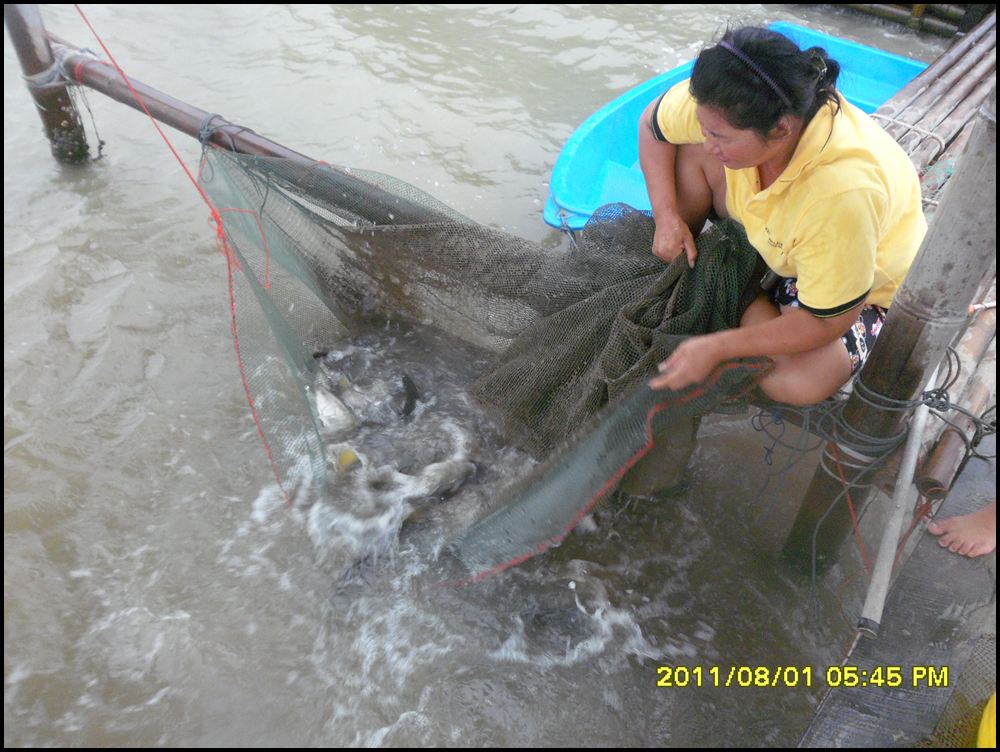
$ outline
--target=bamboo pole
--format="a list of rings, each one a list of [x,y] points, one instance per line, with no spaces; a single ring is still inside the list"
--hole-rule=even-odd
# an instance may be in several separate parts
[[[948,68],[927,82],[927,86],[922,91],[915,93],[908,104],[907,110],[900,110],[901,113],[909,110],[923,111],[933,106],[940,98],[965,79],[974,68],[992,52],[996,53],[997,31],[995,26],[990,29],[974,43],[968,46],[967,51]]]
[[[937,86],[929,88],[929,93],[935,95],[920,107],[914,106],[903,115],[906,122],[930,131],[949,114],[983,82],[989,80],[991,73],[995,73],[996,65],[996,48],[994,44],[970,69],[964,71],[956,80],[944,80],[945,87],[938,90]],[[901,145],[905,148],[920,137],[911,131],[898,139]]]
[[[25,4],[4,4],[5,24],[18,57],[26,83],[49,140],[53,156],[61,163],[76,164],[86,161],[89,156],[89,150],[81,119],[68,91],[47,38],[38,6]]]
[[[949,144],[944,153],[937,158],[921,175],[922,191],[926,214],[934,211],[939,203],[939,199],[949,180],[955,164],[966,147],[976,121],[968,121],[959,133]]]
[[[995,16],[996,4],[968,4],[964,6],[964,12],[958,24],[957,39],[969,32],[985,18],[989,16],[992,12]]]
[[[996,34],[996,14],[992,13],[976,26],[973,30],[931,63],[928,67],[876,111],[880,114],[891,116],[898,116],[936,82],[951,75],[951,69],[955,66],[964,66],[966,58],[971,60],[966,67],[970,67],[982,57],[990,47],[995,46]]]
[[[937,4],[928,4],[926,7],[926,12],[933,15],[956,24],[962,20],[965,16],[966,10],[959,5]]]
[[[931,451],[917,479],[917,487],[924,496],[931,499],[940,499],[946,496],[957,473],[966,457],[967,442],[971,441],[975,433],[975,422],[967,416],[959,415],[953,422],[955,426],[946,426],[939,439]],[[990,348],[981,361],[965,392],[962,403],[965,408],[975,415],[979,415],[995,397],[996,377],[996,339],[990,343]]]
[[[960,371],[957,379],[948,390],[953,404],[968,408],[969,394],[972,384],[995,337],[996,329],[996,309],[985,311],[971,318],[971,322],[961,334],[959,341],[953,347],[956,354]],[[939,442],[947,424],[938,420],[934,429],[925,436],[921,449],[921,456],[928,457],[932,451],[935,444]],[[992,295],[991,299],[995,299],[995,275],[992,280]],[[983,292],[977,292],[973,299],[978,300],[983,299]]]
[[[978,83],[967,98],[961,101],[955,109],[943,120],[934,127],[937,134],[946,144],[955,137],[996,88],[995,51],[993,58],[994,66],[989,78]],[[940,145],[936,140],[926,139],[921,144],[910,152],[911,159],[919,171],[925,169],[941,152]]]
[[[345,205],[344,196],[357,197],[356,204],[350,207],[356,214],[376,223],[395,224],[455,220],[449,217],[384,190],[373,184],[281,145],[254,132],[173,97],[130,77],[130,84],[140,96],[155,119],[197,139],[205,126],[215,126],[205,142],[239,153],[281,158],[289,161],[285,169],[299,168],[304,176],[316,171],[321,164],[323,180],[315,182],[318,196],[328,192],[336,197],[336,204]],[[96,58],[56,44],[55,48],[63,53],[62,72],[68,78],[142,112],[142,107],[114,67]]]
[[[972,78],[976,80],[986,77],[985,73],[974,74],[970,73],[992,54],[996,68],[996,31],[994,30],[980,40],[980,44],[970,46],[968,54],[935,79],[926,83],[923,89],[916,93],[903,104],[894,104],[902,101],[895,97],[875,111],[874,117],[902,121],[887,123],[886,130],[892,137],[898,140],[909,132],[908,124],[915,125],[926,116],[927,112],[939,104],[943,98]]]
[[[953,36],[957,30],[956,25],[935,17],[921,16],[916,17],[904,8],[881,4],[845,4],[846,7],[874,16],[901,23],[916,30],[932,33],[942,36]]]
[[[843,427],[868,458],[878,457],[881,444],[903,432],[908,411],[896,410],[897,402],[909,403],[921,393],[930,372],[936,367],[956,333],[967,321],[969,305],[981,281],[995,264],[996,203],[996,91],[980,110],[967,153],[963,155],[909,273],[897,293],[876,347],[861,371],[843,411]],[[808,572],[812,567],[815,544],[815,571],[823,571],[830,565],[852,525],[846,503],[831,505],[843,493],[843,483],[821,467],[815,474],[784,547],[784,555],[791,565]],[[830,441],[824,449],[828,467],[839,461],[839,449]],[[855,504],[863,505],[871,489],[854,489]]]
[[[966,377],[957,381],[953,388],[953,392],[959,400],[979,365],[996,333],[996,309],[992,308],[978,313],[972,320],[955,348],[962,370]],[[996,281],[994,276],[991,284],[985,292],[977,292],[973,299],[978,301],[985,299],[996,300]]]

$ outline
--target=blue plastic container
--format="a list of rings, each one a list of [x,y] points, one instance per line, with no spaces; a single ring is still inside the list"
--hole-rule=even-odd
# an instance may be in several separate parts
[[[597,111],[576,130],[564,147],[553,170],[548,198],[544,211],[544,221],[553,226],[581,229],[594,211],[605,203],[621,202],[649,212],[650,205],[641,169],[638,162],[637,123],[645,107],[655,98],[675,84],[689,77],[695,61],[691,61],[638,86]],[[771,29],[787,36],[804,49],[815,46],[823,47],[842,67],[837,87],[848,100],[870,114],[926,68],[926,64],[784,22],[770,24]]]

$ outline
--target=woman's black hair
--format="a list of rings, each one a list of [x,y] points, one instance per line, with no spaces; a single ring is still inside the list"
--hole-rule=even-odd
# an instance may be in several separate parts
[[[740,129],[751,129],[766,139],[781,117],[788,114],[801,117],[807,124],[824,104],[831,101],[840,109],[835,87],[841,66],[819,47],[802,50],[792,41],[783,35],[765,28],[745,27],[727,31],[718,44],[703,51],[695,63],[690,84],[691,95],[700,103],[718,109],[733,126]]]

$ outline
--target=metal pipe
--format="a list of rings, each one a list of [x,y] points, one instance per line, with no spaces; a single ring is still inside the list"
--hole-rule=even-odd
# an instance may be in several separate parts
[[[907,509],[912,509],[916,496],[913,485],[917,461],[929,411],[928,405],[922,403],[917,406],[910,424],[902,462],[893,495],[890,516],[884,529],[866,598],[857,628],[865,635],[873,638],[878,636],[885,600],[888,592],[899,539]],[[936,384],[938,369],[935,369],[928,384]]]

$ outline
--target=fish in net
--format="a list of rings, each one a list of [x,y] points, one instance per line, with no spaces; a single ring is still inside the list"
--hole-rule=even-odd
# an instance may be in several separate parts
[[[330,420],[360,421],[342,397],[360,385],[330,376],[329,353],[343,352],[367,333],[400,322],[438,332],[466,351],[461,378],[476,404],[467,422],[485,433],[494,430],[539,463],[524,461],[525,475],[486,493],[472,518],[465,519],[448,547],[474,576],[502,568],[559,542],[581,517],[630,474],[655,477],[673,438],[691,442],[700,415],[751,389],[770,364],[762,359],[724,363],[706,382],[677,393],[649,390],[645,382],[683,337],[736,326],[755,292],[760,260],[737,224],[718,222],[699,237],[699,256],[693,270],[682,259],[668,265],[650,254],[654,224],[649,216],[618,203],[599,210],[573,246],[552,250],[467,219],[421,191],[389,176],[206,148],[200,180],[220,212],[233,257],[233,315],[237,349],[272,467],[286,496],[300,503],[323,495],[333,479],[343,484],[354,450],[331,438]],[[455,481],[409,483],[437,499],[471,477],[469,451],[450,450],[427,464],[451,462]],[[381,537],[391,539],[419,500],[398,493],[390,511],[370,513],[393,520]],[[416,392],[435,387],[400,372],[393,376],[397,402],[406,405],[405,375]],[[350,497],[327,526],[351,527]],[[405,484],[378,465],[367,477],[390,477],[387,496]],[[397,410],[398,423],[409,425],[416,419]],[[463,438],[451,445],[469,447]]]

